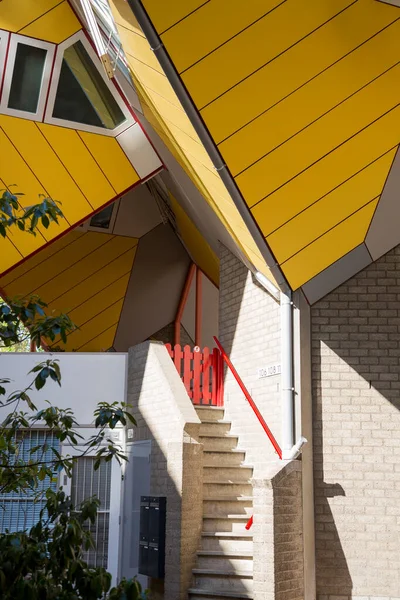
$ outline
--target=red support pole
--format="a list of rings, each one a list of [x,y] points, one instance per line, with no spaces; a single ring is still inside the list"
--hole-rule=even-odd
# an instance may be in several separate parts
[[[202,318],[202,273],[200,269],[196,266],[196,289],[195,322],[195,345],[201,348],[201,340]]]
[[[258,409],[252,398],[239,375],[231,362],[224,349],[217,338],[214,335],[214,340],[218,347],[224,360],[228,366],[235,378],[250,405],[267,435],[280,459],[282,459],[282,453],[281,449],[279,445]]]
[[[193,262],[189,269],[184,286],[176,315],[174,323],[174,344],[180,344],[180,339],[181,321],[184,310],[190,290],[191,285],[196,267],[196,266]]]

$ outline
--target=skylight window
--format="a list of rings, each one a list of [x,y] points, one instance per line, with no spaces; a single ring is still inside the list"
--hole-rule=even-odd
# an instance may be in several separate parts
[[[53,111],[53,117],[88,125],[110,129],[114,129],[125,121],[125,116],[81,41],[79,40],[65,50],[63,57]]]

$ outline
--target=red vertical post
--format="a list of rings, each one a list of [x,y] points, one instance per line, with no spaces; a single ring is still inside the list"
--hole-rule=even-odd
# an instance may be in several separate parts
[[[183,354],[181,350],[181,346],[179,344],[175,344],[174,349],[174,364],[180,376],[181,374],[181,359],[183,358]]]
[[[193,356],[193,404],[200,404],[201,396],[201,390],[200,392],[201,384],[201,352],[194,349]]]
[[[185,345],[183,352],[183,382],[190,398],[193,399],[193,391],[191,388],[191,382],[193,378],[193,373],[191,369],[191,362],[193,355],[188,345]]]
[[[201,348],[201,340],[202,318],[202,273],[200,269],[196,266],[196,293],[195,316],[195,345]]]
[[[202,376],[202,404],[208,405],[211,404],[210,381],[210,369],[212,362],[212,354],[211,356],[209,350],[206,346],[203,351]]]

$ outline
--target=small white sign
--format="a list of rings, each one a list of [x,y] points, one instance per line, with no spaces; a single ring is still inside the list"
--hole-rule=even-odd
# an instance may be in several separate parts
[[[281,373],[281,365],[279,364],[275,364],[260,368],[258,370],[258,378],[264,378],[273,376],[278,375]]]

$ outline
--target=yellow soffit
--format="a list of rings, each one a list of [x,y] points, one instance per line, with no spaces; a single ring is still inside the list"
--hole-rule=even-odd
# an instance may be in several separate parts
[[[104,233],[72,231],[38,253],[0,279],[0,287],[4,295],[8,297],[38,295],[48,303],[48,311],[67,313],[79,328],[68,335],[66,347],[58,339],[49,347],[61,345],[67,351],[105,351],[112,347],[136,251],[138,239]]]
[[[316,0],[255,0],[249,4],[238,0],[213,0],[198,2],[143,0],[143,5],[192,100],[207,127],[268,244],[292,287],[296,289],[364,242],[400,140],[400,10],[395,6],[373,0],[338,0],[331,2]]]
[[[162,164],[140,125],[126,105],[121,93],[105,75],[101,63],[82,29],[82,25],[67,0],[1,0],[0,5],[0,68],[3,72],[0,101],[0,142],[2,153],[0,164],[0,188],[23,194],[19,199],[22,208],[39,202],[42,197],[49,197],[58,202],[64,215],[58,225],[53,223],[47,230],[40,226],[37,236],[33,236],[12,228],[7,239],[0,239],[0,275],[5,273],[37,251],[162,168]],[[83,45],[87,55],[86,62],[79,63],[78,54],[75,58],[74,69],[80,69],[80,85],[89,90],[88,96],[96,113],[100,115],[105,87],[99,89],[90,74],[90,59],[99,72],[122,115],[113,130],[114,121],[106,118],[105,109],[99,122],[105,127],[72,122],[64,118],[55,118],[54,111],[65,53],[75,44]],[[38,91],[37,112],[31,113],[10,106],[9,97],[14,74],[17,49],[20,43],[40,48],[44,51],[43,77]]]
[[[140,97],[146,117],[182,167],[190,177],[244,254],[257,270],[262,272],[275,284],[277,284],[254,240],[210,159],[174,91],[153,53],[128,4],[123,0],[110,0],[110,4],[136,88]],[[160,12],[162,23],[171,22],[172,14],[178,17],[183,11],[196,9],[202,3],[190,0],[188,2],[176,4],[167,2]],[[169,3],[172,12],[167,16]],[[160,3],[155,2],[154,6],[161,7]]]

